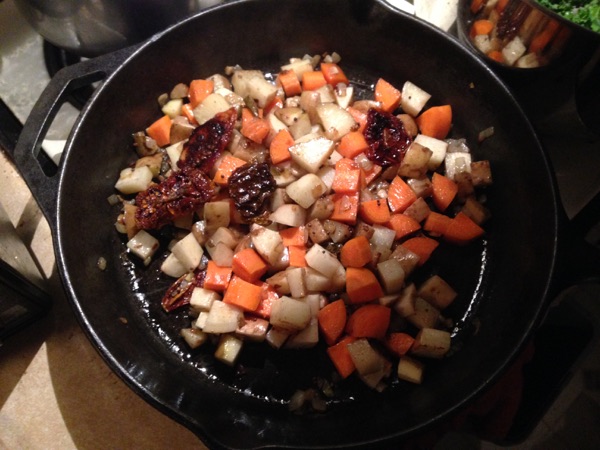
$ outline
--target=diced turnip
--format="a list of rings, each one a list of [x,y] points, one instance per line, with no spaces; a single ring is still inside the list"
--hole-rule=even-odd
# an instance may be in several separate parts
[[[273,177],[278,188],[283,188],[287,187],[290,183],[294,182],[298,177],[295,170],[289,164],[285,165],[285,163],[280,165],[274,170],[270,170]]]
[[[269,219],[274,222],[292,227],[297,227],[305,224],[306,218],[306,210],[298,204],[284,204],[280,206],[276,210],[269,215]]]
[[[432,305],[420,297],[417,296],[415,300],[415,311],[411,316],[407,316],[407,320],[420,329],[425,328],[435,328],[440,319],[440,311]]]
[[[429,149],[432,153],[427,165],[428,169],[432,171],[436,170],[441,164],[444,160],[447,152],[448,145],[445,141],[421,134],[418,134],[414,141],[421,145]]]
[[[231,334],[224,334],[220,336],[218,345],[214,355],[216,359],[224,363],[229,366],[233,366],[238,358],[243,346],[243,340]]]
[[[433,153],[432,150],[417,142],[413,142],[408,149],[405,154],[398,170],[398,175],[410,178],[420,178],[424,176],[428,169],[428,163]]]
[[[261,342],[265,340],[266,336],[269,326],[269,322],[266,320],[261,318],[248,315],[244,317],[243,324],[235,331],[236,335],[255,342]]]
[[[288,64],[281,66],[281,70],[284,71],[289,70],[293,70],[299,80],[302,78],[303,73],[308,72],[313,70],[312,64],[311,64],[310,60],[306,59],[295,59]]]
[[[194,234],[190,232],[184,238],[180,240],[172,247],[171,251],[186,269],[190,272],[197,268],[200,263],[204,251],[202,247],[195,238]]]
[[[297,180],[291,183],[286,187],[285,191],[290,198],[303,208],[308,208],[320,197],[327,191],[327,187],[319,177],[312,173],[308,173]]]
[[[309,267],[311,267],[326,276],[330,277],[334,276],[340,267],[343,267],[336,256],[318,244],[315,244],[306,252],[305,259]]]
[[[423,377],[424,365],[422,362],[408,356],[403,356],[400,360],[398,364],[397,373],[399,379],[403,380],[417,384],[421,384]]]
[[[292,335],[286,340],[285,344],[285,348],[296,349],[310,348],[315,346],[319,342],[319,337],[318,322],[316,317],[312,317],[308,325],[297,333]]]
[[[470,153],[462,152],[454,152],[452,153],[447,153],[445,157],[445,175],[452,180],[456,180],[456,176],[457,174],[466,172],[471,173],[471,166],[472,158]]]
[[[159,248],[159,241],[146,231],[140,229],[127,243],[127,247],[131,252],[144,261],[144,263],[149,262],[149,260]]]
[[[433,191],[433,186],[431,181],[429,177],[425,176],[422,178],[411,178],[407,180],[407,184],[409,185],[415,194],[419,198],[426,198],[431,196]]]
[[[377,269],[380,280],[386,293],[391,294],[397,293],[401,291],[404,283],[405,275],[401,264],[395,259],[392,258],[378,264],[377,265]]]
[[[272,347],[277,349],[281,348],[292,333],[290,331],[274,327],[271,327],[266,335],[266,340],[268,344]]]
[[[172,119],[181,114],[181,110],[183,103],[183,99],[172,99],[166,102],[162,107],[161,111]]]
[[[324,165],[318,170],[316,174],[322,182],[326,187],[325,193],[329,193],[331,189],[335,175],[335,167],[332,165]]]
[[[220,267],[231,267],[233,260],[234,253],[233,249],[232,249],[222,242],[219,242],[215,245],[206,245],[206,249],[209,254],[211,259]]]
[[[227,201],[214,201],[205,203],[204,208],[204,220],[208,231],[216,230],[220,227],[228,227],[230,222],[230,203]]]
[[[334,93],[336,102],[340,107],[344,109],[348,108],[354,99],[354,87],[350,86],[346,86],[346,87],[340,90],[339,86],[334,89]]]
[[[202,330],[204,327],[206,323],[208,316],[208,312],[206,311],[201,311],[198,315],[198,316],[193,325],[196,329]]]
[[[346,270],[342,264],[340,263],[337,268],[331,279],[331,287],[326,291],[329,292],[338,293],[344,291],[346,286]]]
[[[214,93],[222,96],[227,102],[239,112],[241,108],[245,107],[245,102],[243,97],[242,97],[236,93],[229,89],[224,87],[221,87],[214,90]]]
[[[525,54],[526,50],[527,50],[523,42],[519,36],[515,36],[512,40],[507,43],[501,50],[505,63],[512,66],[521,56]]]
[[[316,219],[322,221],[330,217],[333,212],[334,208],[334,202],[330,196],[326,196],[318,199],[315,202],[308,210],[308,219],[312,220]]]
[[[327,300],[324,295],[318,293],[309,294],[298,299],[308,304],[310,308],[312,317],[316,317],[321,308],[327,304]]]
[[[491,185],[493,180],[492,179],[490,164],[488,160],[482,160],[478,161],[471,162],[471,174],[473,185],[476,187],[483,187]]]
[[[256,101],[257,101],[259,107],[264,108],[277,94],[278,88],[265,79],[264,74],[259,70],[236,70],[232,75],[231,80],[234,90],[234,92],[243,98],[250,97]]]
[[[378,351],[374,349],[366,338],[360,338],[350,343],[347,346],[349,353],[359,375],[364,376],[374,373],[378,373],[386,369],[386,360]]]
[[[395,231],[387,227],[380,225],[375,224],[373,227],[373,234],[370,239],[370,243],[376,247],[380,247],[390,249],[395,239]]]
[[[398,299],[393,307],[394,309],[400,316],[405,318],[414,314],[415,312],[415,303],[417,296],[417,291],[416,287],[414,283],[410,283],[403,289]]]
[[[287,130],[288,128],[282,121],[277,118],[273,111],[267,114],[266,118],[270,126],[271,130],[271,132],[273,136],[282,130]]]
[[[414,117],[416,117],[431,97],[431,95],[410,81],[406,81],[403,86],[402,91],[402,96],[401,106],[404,112]]]
[[[207,246],[213,246],[220,242],[224,244],[228,247],[234,249],[239,242],[239,239],[232,230],[226,227],[218,227],[215,232],[211,235],[206,243]]]
[[[300,117],[304,112],[302,108],[298,107],[284,107],[274,110],[275,117],[288,127],[289,127],[298,121]]]
[[[184,339],[186,343],[191,349],[195,349],[199,347],[207,341],[207,334],[200,330],[195,328],[184,328],[180,330],[180,336]]]
[[[190,297],[190,306],[198,311],[210,311],[213,302],[221,300],[221,296],[217,292],[197,286],[193,288],[192,294]]]
[[[321,104],[333,103],[336,102],[336,98],[334,92],[334,90],[332,86],[328,84],[327,84],[315,90],[319,95]]]
[[[211,93],[199,104],[193,109],[193,114],[198,124],[202,125],[219,113],[229,110],[231,106],[227,100],[222,96],[215,93]]]
[[[235,306],[225,303],[222,301],[214,301],[212,304],[207,316],[206,322],[202,328],[203,332],[218,334],[234,332],[243,321],[243,313],[241,309]]]
[[[176,257],[173,253],[169,253],[169,254],[161,264],[161,271],[167,275],[176,278],[178,278],[185,274],[188,270],[186,268]]]
[[[323,223],[323,227],[326,232],[331,240],[335,243],[342,243],[348,240],[352,235],[352,228],[348,225],[341,222],[327,219]]]
[[[431,211],[429,206],[422,196],[415,201],[402,213],[412,218],[418,222],[421,222],[425,220]]]
[[[270,323],[275,327],[294,332],[304,329],[310,322],[311,318],[311,312],[308,304],[290,297],[284,296],[274,300],[271,308]]]
[[[540,66],[540,62],[538,57],[536,53],[527,53],[521,57],[517,60],[515,66],[521,68],[535,68]]]
[[[305,280],[305,275],[304,268],[300,267],[290,267],[285,271],[290,291],[290,295],[294,298],[298,298],[303,297],[307,294],[307,290]]]
[[[418,287],[418,295],[438,309],[442,310],[449,306],[454,301],[457,296],[457,292],[442,278],[438,275],[433,275]]]
[[[410,351],[412,355],[430,358],[441,358],[447,354],[450,349],[451,343],[451,335],[448,331],[431,328],[423,328],[418,333],[412,346]]]
[[[281,236],[278,232],[259,225],[253,225],[250,232],[251,240],[255,250],[258,252],[261,257],[271,265],[277,264],[283,252],[283,242]]]
[[[319,137],[308,141],[295,144],[291,146],[289,150],[293,160],[300,166],[310,173],[316,173],[319,169],[327,160],[333,151],[334,149],[334,142],[331,140],[324,137]]]
[[[401,264],[407,277],[412,273],[417,266],[419,260],[419,256],[407,248],[402,246],[403,245],[398,245],[394,250],[390,256],[390,257],[398,260]]]
[[[357,127],[357,125],[352,115],[346,110],[334,103],[323,103],[317,106],[316,110],[319,121],[323,127],[326,137],[334,141],[338,141],[345,135]]]
[[[125,168],[120,173],[119,178],[115,184],[115,188],[125,195],[137,193],[146,190],[152,182],[153,174],[148,165],[135,168]]]
[[[287,275],[285,271],[280,271],[267,278],[266,282],[275,289],[276,293],[280,295],[287,295],[291,293]]]
[[[308,292],[319,292],[328,291],[331,287],[332,284],[330,279],[326,276],[321,273],[310,267],[305,268],[305,280],[306,288]]]
[[[479,201],[472,197],[468,197],[465,202],[461,210],[464,214],[471,218],[473,221],[479,225],[482,225],[491,215],[489,210]]]
[[[474,46],[480,51],[484,54],[488,54],[492,49],[492,44],[491,44],[489,35],[485,34],[481,34],[474,36],[473,41]]]

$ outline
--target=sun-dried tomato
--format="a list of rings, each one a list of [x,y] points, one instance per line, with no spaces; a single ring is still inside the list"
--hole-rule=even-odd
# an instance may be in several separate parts
[[[185,274],[176,280],[169,288],[163,297],[161,303],[162,307],[166,312],[170,312],[188,304],[189,304],[193,289],[198,286],[202,286],[204,282],[206,271],[204,270],[197,270],[194,274],[188,273]]]
[[[185,145],[177,164],[180,169],[187,167],[191,167],[199,169],[208,174],[217,160],[229,143],[237,116],[236,109],[232,108],[224,112],[219,113],[202,125],[195,128]]]
[[[377,109],[369,109],[367,116],[367,121],[364,132],[364,135],[369,145],[366,155],[368,159],[384,167],[400,163],[412,141],[401,120],[392,114],[376,110]]]
[[[171,222],[175,219],[192,213],[205,203],[211,199],[215,191],[214,184],[202,170],[189,168],[176,172],[160,183],[151,186],[145,191],[138,193],[136,200],[137,207],[135,217],[137,226],[142,229],[157,229]]]
[[[228,185],[229,193],[242,217],[247,221],[252,221],[260,217],[266,210],[268,200],[276,188],[276,183],[267,163],[248,163],[236,169],[231,175],[228,181]]]

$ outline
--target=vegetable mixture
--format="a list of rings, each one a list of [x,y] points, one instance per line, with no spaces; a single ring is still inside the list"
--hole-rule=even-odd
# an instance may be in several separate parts
[[[292,58],[272,77],[258,70],[228,67],[224,73],[179,84],[158,99],[163,115],[143,131],[133,134],[139,160],[122,171],[116,184],[123,207],[115,226],[126,235],[130,253],[148,265],[160,246],[156,230],[173,229],[173,237],[160,270],[174,282],[161,301],[166,312],[189,307],[191,325],[180,332],[190,348],[207,347],[222,363],[233,366],[244,346],[260,342],[282,351],[323,346],[340,378],[356,375],[373,389],[382,390],[391,377],[421,384],[426,358],[443,358],[450,349],[452,324],[442,314],[459,294],[439,274],[417,284],[412,280],[442,242],[463,246],[482,238],[489,213],[479,192],[493,182],[488,161],[474,161],[465,139],[448,139],[453,119],[451,105],[435,105],[429,93],[409,80],[399,87],[381,78],[377,81],[368,97],[360,99],[341,67],[338,54]]]

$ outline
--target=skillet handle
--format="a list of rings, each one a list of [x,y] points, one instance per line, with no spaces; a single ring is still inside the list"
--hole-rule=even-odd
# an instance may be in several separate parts
[[[41,152],[42,143],[57,113],[69,94],[78,89],[109,77],[128,57],[132,55],[139,45],[135,45],[121,50],[63,68],[52,78],[33,108],[25,123],[14,148],[8,147],[8,152],[32,193],[40,208],[51,225],[56,224],[57,212],[57,198],[62,162],[56,167],[45,152]],[[78,126],[79,115],[74,127]]]

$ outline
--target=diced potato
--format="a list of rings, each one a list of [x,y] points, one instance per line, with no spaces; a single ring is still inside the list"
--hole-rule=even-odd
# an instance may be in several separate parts
[[[479,34],[481,35],[476,35],[473,39],[473,43],[477,49],[483,53],[483,54],[487,54],[492,50],[492,46],[490,41],[490,37],[486,34]]]
[[[204,311],[201,311],[198,316],[198,317],[194,323],[195,324],[193,324],[196,329],[202,330],[204,327],[206,323],[208,316],[208,312]]]
[[[292,333],[290,331],[274,327],[271,327],[266,335],[266,340],[268,344],[272,347],[277,349],[281,348]]]
[[[447,153],[445,159],[445,175],[452,180],[456,180],[456,176],[457,174],[466,172],[471,173],[471,166],[472,158],[470,153],[464,152],[454,152],[452,153]]]
[[[503,47],[501,51],[504,59],[504,62],[508,65],[513,65],[520,57],[524,55],[527,49],[519,36],[515,36],[514,38]]]
[[[373,227],[373,234],[369,240],[372,245],[376,247],[380,247],[384,248],[391,249],[395,239],[395,231],[387,227],[380,225],[375,224],[371,227]]]
[[[415,194],[419,199],[427,198],[431,196],[433,191],[433,186],[431,181],[429,177],[426,176],[422,178],[411,178],[407,180],[407,183],[411,188]],[[408,207],[412,206],[412,204]]]
[[[207,334],[200,330],[195,328],[184,328],[180,330],[180,336],[184,339],[186,343],[191,349],[195,349],[199,347],[207,341]]]
[[[207,96],[202,102],[193,109],[193,114],[198,124],[202,125],[219,113],[229,110],[231,106],[227,100],[222,96],[213,92]]]
[[[275,327],[293,332],[304,329],[310,322],[311,318],[311,312],[308,304],[290,297],[283,296],[273,301],[271,310],[270,323]]]
[[[392,258],[377,264],[377,269],[379,278],[386,293],[391,294],[397,293],[401,291],[404,283],[405,275],[401,264],[395,259]]]
[[[253,225],[250,233],[252,244],[261,257],[271,265],[276,264],[280,259],[284,249],[283,242],[281,236],[278,232],[259,225]]]
[[[183,143],[188,139],[195,128],[195,125],[190,124],[187,119],[182,116],[178,116],[173,119],[170,131],[170,143],[173,145],[177,143]]]
[[[150,234],[143,230],[139,230],[127,243],[127,248],[134,254],[145,262],[150,259],[159,248],[159,241]]]
[[[311,123],[310,116],[306,113],[302,113],[299,117],[293,124],[289,126],[289,131],[293,138],[297,141],[304,138],[308,136],[312,136],[313,128],[313,124]]]
[[[303,297],[307,294],[307,290],[305,280],[305,275],[304,268],[300,267],[290,267],[285,271],[290,291],[290,295],[294,298],[299,299],[297,298]]]
[[[412,273],[417,266],[419,260],[419,256],[405,247],[398,245],[394,250],[390,256],[390,257],[398,260],[401,264],[407,277]]]
[[[394,305],[394,309],[400,316],[405,318],[414,314],[415,312],[415,304],[417,296],[417,291],[416,287],[414,283],[410,283],[402,290],[401,294],[398,299]]]
[[[278,188],[284,188],[296,180],[298,177],[295,170],[291,167],[280,164],[277,168],[277,170],[271,170],[273,177]]]
[[[327,291],[331,288],[332,284],[330,279],[326,276],[321,273],[310,267],[305,268],[305,280],[306,290],[309,292],[322,292]]]
[[[318,343],[319,339],[318,321],[317,321],[316,317],[312,317],[308,325],[297,333],[292,335],[286,340],[285,344],[285,348],[295,349],[308,348],[314,347]]]
[[[286,187],[285,191],[290,198],[303,208],[308,208],[313,205],[315,201],[327,191],[327,187],[317,175],[310,173],[308,173],[297,180],[291,183]]]
[[[356,129],[357,124],[351,114],[346,110],[334,103],[323,103],[317,106],[316,110],[319,121],[323,127],[326,137],[334,141],[338,141],[345,135],[354,129]]]
[[[222,242],[219,242],[215,245],[206,245],[206,249],[209,254],[211,259],[220,267],[231,267],[232,265],[234,253],[233,249],[232,249]]]
[[[527,53],[518,59],[515,65],[516,67],[523,68],[535,68],[540,66],[540,62],[536,53]]]
[[[172,119],[181,114],[181,110],[183,103],[183,99],[171,99],[166,104],[162,106],[161,111]]]
[[[450,349],[451,343],[451,335],[448,331],[432,328],[423,328],[418,333],[412,346],[410,351],[412,355],[423,357],[439,359],[446,355]]]
[[[288,64],[281,66],[282,71],[290,70],[294,71],[299,80],[302,78],[303,73],[308,72],[313,70],[312,64],[311,64],[310,60],[306,59],[297,59],[292,61]]]
[[[442,310],[449,306],[454,301],[457,296],[457,292],[443,279],[438,275],[433,275],[424,282],[418,289],[418,295],[436,308]]]
[[[421,384],[423,377],[424,365],[422,362],[408,356],[403,356],[400,360],[398,364],[397,372],[398,378],[407,381],[417,384]]]
[[[306,210],[299,205],[295,204],[283,204],[276,210],[269,215],[269,219],[276,223],[293,227],[297,227],[305,224],[306,216]]]
[[[348,344],[347,348],[358,373],[363,376],[374,373],[378,373],[385,368],[385,359],[379,352],[374,349],[366,338],[360,338]]]
[[[221,297],[217,292],[197,286],[193,288],[192,294],[190,297],[190,306],[198,311],[209,311],[214,301],[221,301]]]
[[[334,208],[334,204],[332,198],[329,196],[317,199],[308,211],[308,219],[313,219],[324,220],[330,217],[333,212]]]
[[[403,86],[402,91],[402,99],[401,106],[404,112],[414,117],[418,115],[431,97],[431,95],[410,81],[406,81]]]
[[[178,278],[185,274],[188,270],[176,257],[173,253],[170,253],[161,264],[161,271],[167,275],[176,278]]]
[[[309,267],[311,267],[326,276],[330,277],[334,276],[340,267],[343,267],[337,257],[327,250],[318,244],[315,244],[306,252],[305,259]]]
[[[410,217],[411,217],[418,222],[423,222],[427,217],[431,211],[429,206],[422,196],[415,201],[402,213]]]
[[[319,244],[329,239],[329,236],[322,223],[319,219],[314,219],[306,224],[306,229],[308,233],[308,237],[310,241],[316,244]]]
[[[290,288],[286,272],[285,271],[281,271],[274,274],[270,277],[266,279],[266,282],[275,289],[276,293],[280,295],[286,295],[291,294]]]
[[[277,94],[278,88],[265,79],[264,74],[259,70],[236,70],[232,76],[231,80],[234,90],[234,92],[243,98],[250,97],[257,101],[259,107],[264,108]]]
[[[432,150],[417,142],[413,142],[408,149],[405,154],[398,170],[398,175],[410,178],[421,178],[427,173],[429,161],[433,153]]]
[[[312,317],[317,317],[319,311],[327,304],[327,300],[323,294],[317,293],[312,293],[298,299],[308,304],[310,308]]]
[[[346,270],[342,264],[340,263],[331,279],[331,287],[326,292],[341,292],[345,290],[346,284]]]
[[[342,243],[348,240],[352,235],[352,227],[348,225],[341,222],[336,221],[327,219],[323,223],[323,227],[326,232],[331,240],[335,243]]]
[[[300,117],[304,112],[302,108],[298,107],[283,107],[275,110],[274,113],[277,118],[284,124],[289,127],[298,121]]]
[[[211,235],[206,243],[207,246],[213,246],[220,242],[224,244],[228,247],[232,249],[236,247],[239,242],[239,239],[230,228],[224,227],[220,227]]]
[[[229,366],[233,366],[238,358],[243,346],[243,340],[231,334],[224,334],[220,336],[218,345],[214,355],[216,359],[224,363]]]
[[[204,220],[209,234],[212,230],[216,230],[221,227],[228,227],[230,222],[230,203],[227,201],[214,201],[205,203],[204,208]]]
[[[300,166],[311,173],[316,173],[319,169],[327,160],[333,151],[334,149],[334,142],[331,140],[324,137],[319,137],[305,142],[298,143],[291,146],[289,150],[293,160]]]
[[[243,313],[241,309],[235,306],[225,303],[222,301],[214,301],[208,313],[206,320],[206,322],[202,328],[203,332],[216,334],[229,333],[236,331],[240,324],[243,323]]]
[[[419,329],[426,328],[435,328],[440,319],[440,311],[432,305],[420,297],[417,296],[415,300],[415,312],[411,315],[405,318]]]
[[[331,189],[335,175],[335,167],[331,165],[324,165],[318,170],[316,174],[322,182],[326,187],[325,193],[330,193]]]
[[[120,173],[119,178],[115,184],[115,188],[125,195],[137,193],[146,190],[152,182],[153,174],[148,165],[135,168],[125,168]]]
[[[142,157],[137,160],[135,164],[136,168],[143,166],[147,166],[151,171],[154,176],[158,176],[161,168],[163,157],[161,153],[156,154]]]
[[[473,221],[479,225],[481,225],[491,216],[490,211],[481,203],[472,197],[468,197],[465,202],[461,210],[464,214],[471,218]]]
[[[224,87],[221,87],[214,90],[214,93],[221,96],[233,107],[239,112],[245,105],[244,98],[239,95],[231,90]]]
[[[336,87],[334,90],[335,99],[338,106],[344,109],[348,108],[354,99],[354,87],[350,86],[347,86],[343,89],[339,89],[339,85],[337,89]]]
[[[173,246],[171,250],[175,256],[187,270],[191,272],[197,268],[200,263],[204,251],[202,247],[195,238],[194,234],[190,232]]]
[[[428,136],[419,133],[413,142],[415,142],[429,149],[432,153],[427,164],[427,168],[432,171],[436,170],[441,164],[445,158],[448,146],[447,142]]]
[[[235,333],[239,336],[252,341],[257,342],[261,342],[265,340],[269,326],[269,322],[267,320],[257,317],[247,315],[244,317],[243,324],[239,326]]]
[[[483,187],[488,186],[492,184],[492,177],[490,165],[488,160],[483,160],[479,161],[471,162],[471,173],[473,185],[476,187]]]

